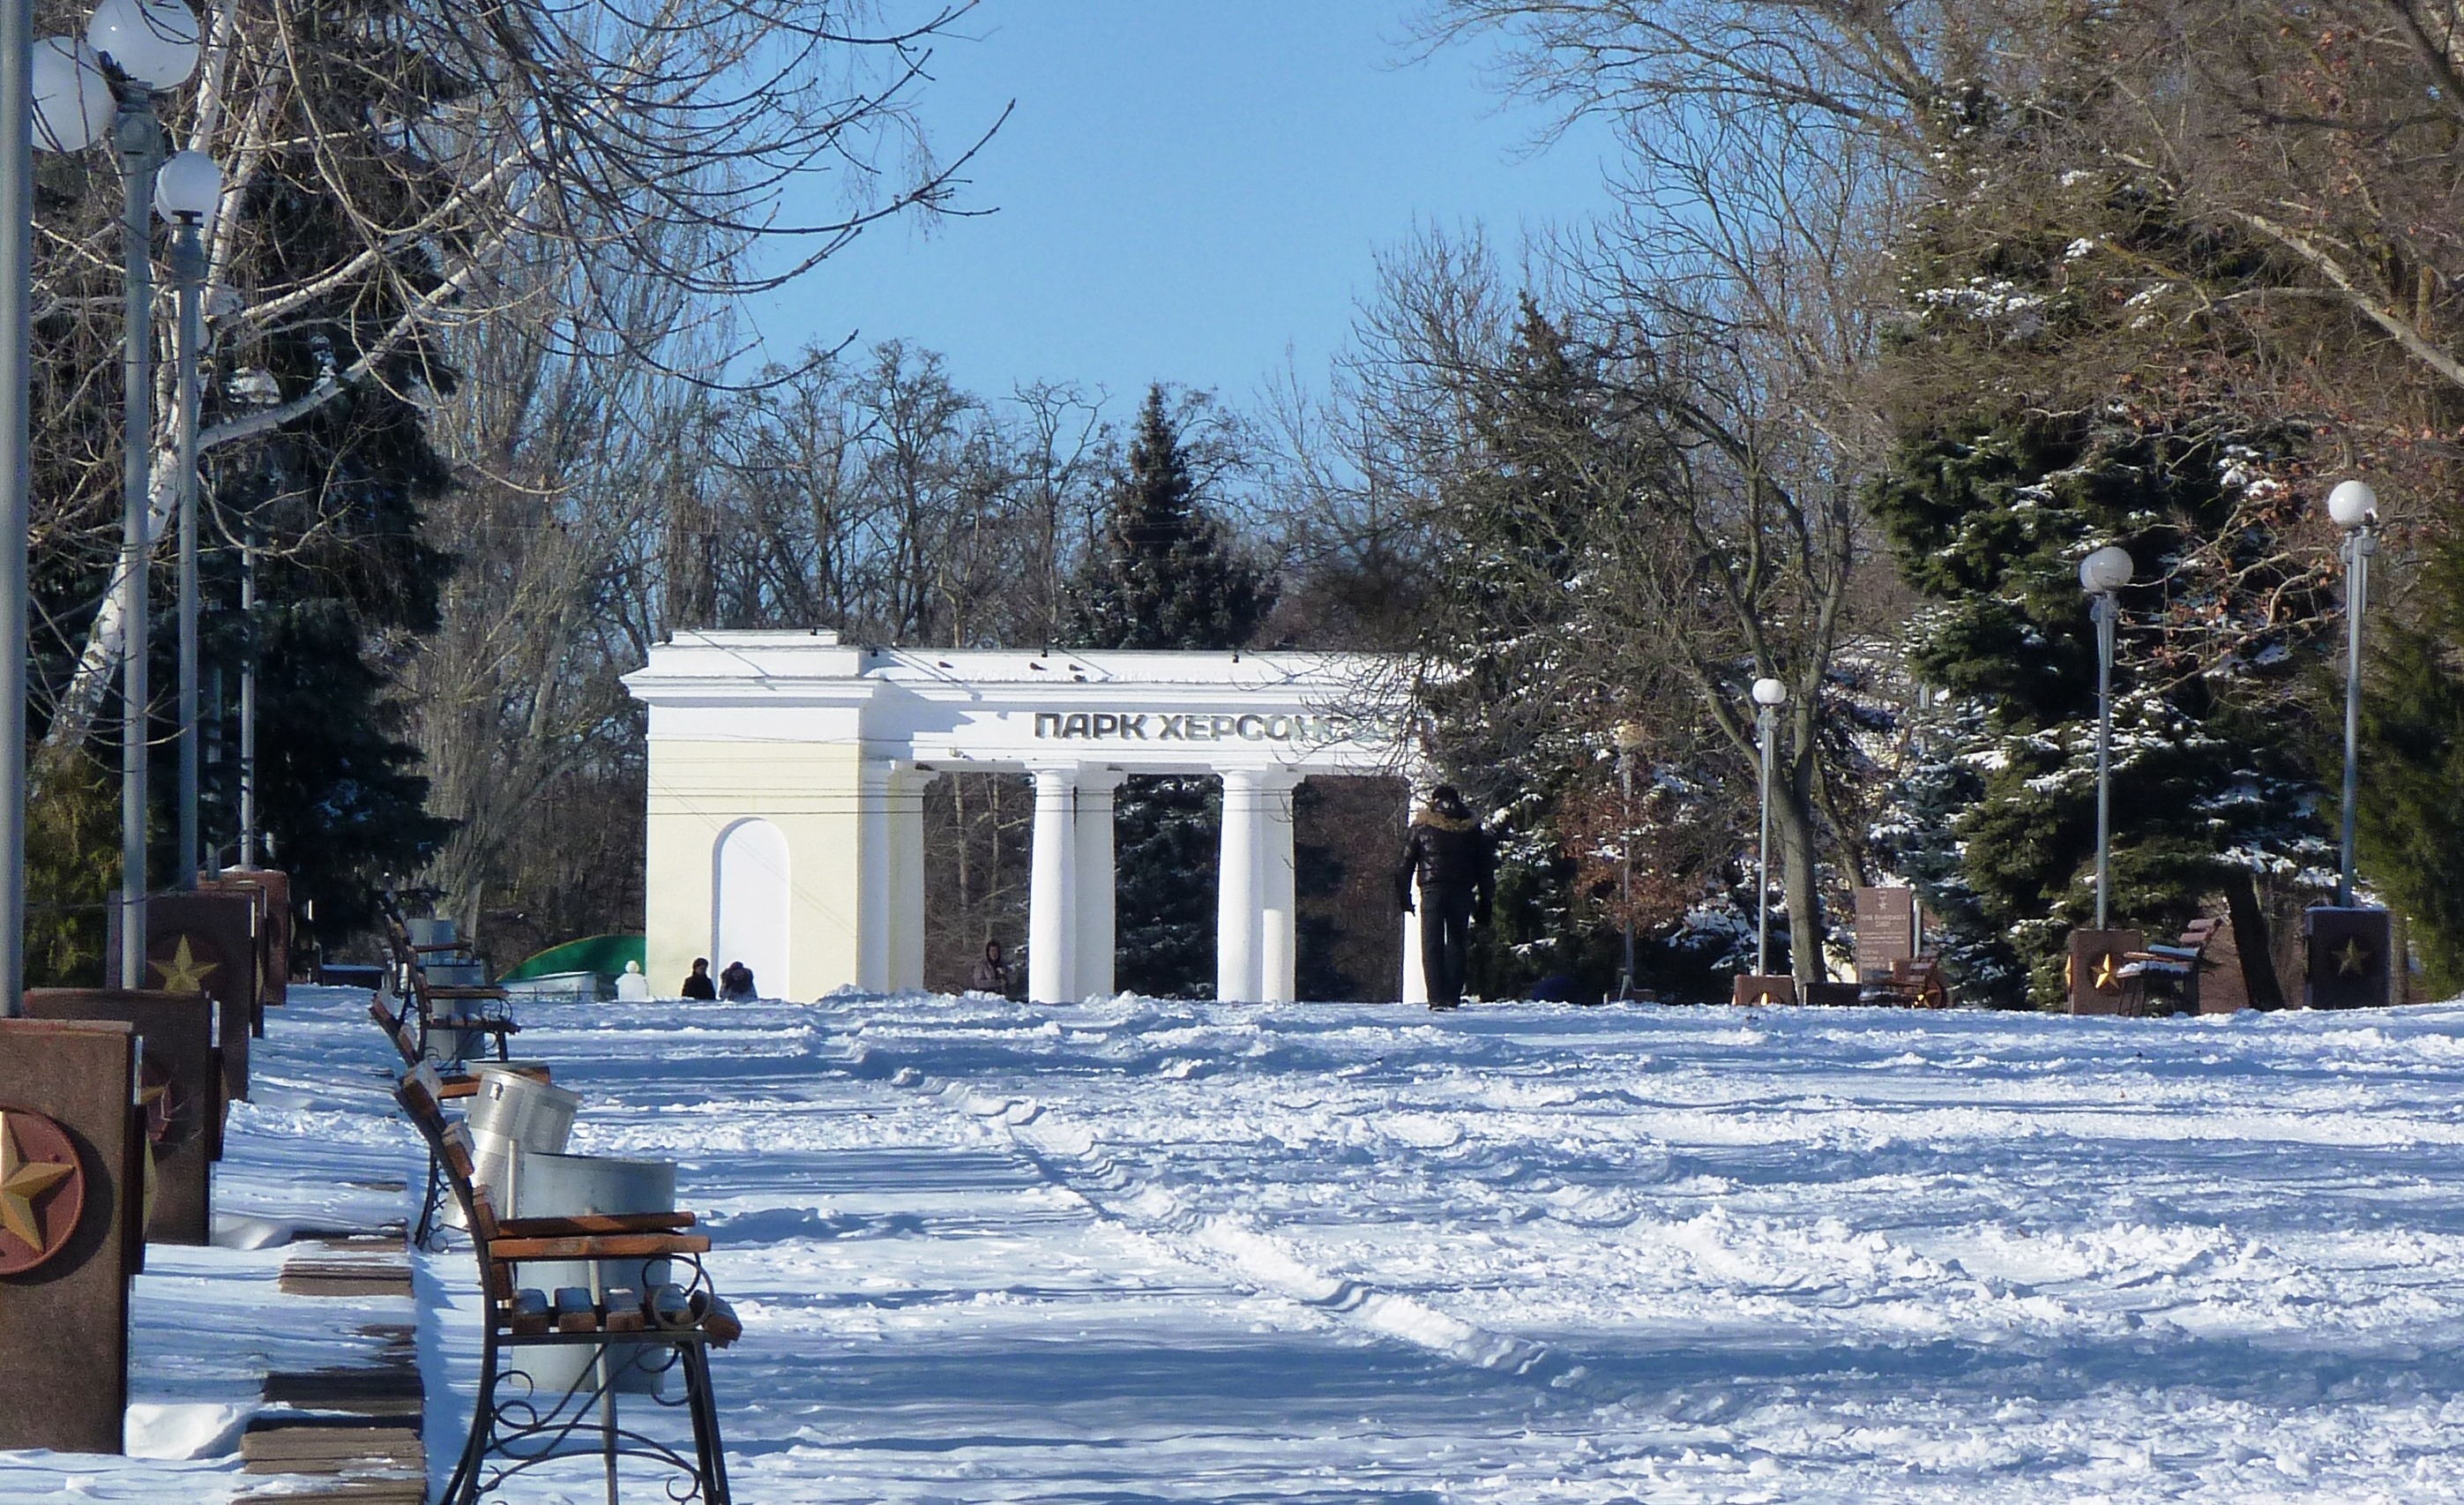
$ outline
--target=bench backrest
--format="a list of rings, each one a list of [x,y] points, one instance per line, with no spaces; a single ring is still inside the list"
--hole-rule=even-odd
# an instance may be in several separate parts
[[[407,1065],[417,1066],[424,1059],[417,1034],[416,1025],[406,1008],[400,1015],[386,1008],[380,997],[371,1000],[370,1014],[385,1031]]]
[[[479,1267],[484,1294],[493,1314],[511,1298],[513,1266],[493,1256],[492,1248],[499,1236],[498,1220],[489,1192],[475,1183],[475,1152],[466,1124],[447,1119],[442,1105],[441,1083],[431,1065],[422,1062],[403,1076],[396,1089],[397,1098],[429,1145],[465,1217]]]

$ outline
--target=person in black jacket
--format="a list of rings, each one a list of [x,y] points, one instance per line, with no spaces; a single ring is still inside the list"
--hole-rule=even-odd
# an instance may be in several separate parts
[[[689,976],[682,985],[681,995],[686,1000],[715,1001],[716,997],[715,985],[708,971],[709,963],[707,958],[698,958],[693,961]]]
[[[1411,826],[1396,886],[1402,912],[1414,913],[1414,882],[1417,877],[1421,909],[1420,941],[1424,977],[1432,1009],[1459,1007],[1464,983],[1469,926],[1488,923],[1494,892],[1494,856],[1491,843],[1454,786],[1438,786]]]

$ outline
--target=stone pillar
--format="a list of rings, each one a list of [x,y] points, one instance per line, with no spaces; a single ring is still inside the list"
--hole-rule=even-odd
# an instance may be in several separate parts
[[[1287,775],[1267,780],[1262,795],[1261,894],[1260,985],[1262,1002],[1289,1003],[1296,997],[1296,893],[1294,838],[1294,798],[1298,780]]]
[[[1089,765],[1078,772],[1075,822],[1077,908],[1074,997],[1110,996],[1115,989],[1116,921],[1115,917],[1115,792],[1124,776],[1118,770]]]
[[[889,816],[889,838],[891,877],[891,951],[888,985],[891,991],[918,991],[924,986],[926,921],[926,890],[923,807],[926,791],[935,776],[928,771],[904,770],[891,782]]]
[[[1254,1003],[1261,999],[1259,948],[1262,891],[1261,853],[1263,790],[1260,774],[1251,770],[1226,770],[1222,775],[1221,820],[1219,876],[1217,999],[1223,1002]]]
[[[1050,1004],[1075,1001],[1076,815],[1076,768],[1048,767],[1033,770],[1035,793],[1031,865],[1028,994],[1030,1001]]]
[[[1415,909],[1402,917],[1401,1001],[1406,1004],[1426,1004],[1430,998],[1422,963],[1420,901],[1416,878],[1409,879]],[[1431,786],[1416,778],[1408,785],[1406,816],[1407,835],[1410,821],[1416,815]]]
[[[869,993],[888,992],[891,986],[892,873],[890,808],[893,779],[892,766],[886,761],[867,758],[860,766],[858,780],[857,970],[856,983],[859,990]]]

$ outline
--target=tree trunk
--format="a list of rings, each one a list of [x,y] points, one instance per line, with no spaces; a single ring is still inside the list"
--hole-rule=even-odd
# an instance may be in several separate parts
[[[2220,883],[2226,897],[2229,917],[2243,972],[2248,1001],[2253,1007],[2266,1011],[2285,1007],[2283,991],[2274,964],[2274,952],[2264,911],[2261,907],[2251,872],[2239,868],[2230,871]]]
[[[1813,759],[1798,753],[1784,762],[1785,779],[1773,781],[1771,819],[1789,920],[1790,970],[1802,994],[1808,985],[1828,979],[1823,955],[1823,930],[1815,854],[1815,824],[1813,813]]]

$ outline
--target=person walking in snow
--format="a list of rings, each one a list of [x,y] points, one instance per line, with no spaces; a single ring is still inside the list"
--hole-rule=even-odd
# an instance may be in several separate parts
[[[1453,786],[1438,786],[1411,826],[1396,884],[1401,912],[1413,914],[1416,878],[1420,905],[1420,939],[1423,972],[1431,1008],[1458,1007],[1463,989],[1470,925],[1488,923],[1494,896],[1494,853],[1490,840]]]

